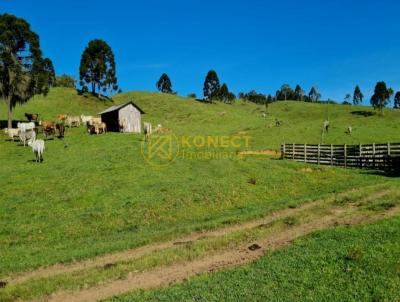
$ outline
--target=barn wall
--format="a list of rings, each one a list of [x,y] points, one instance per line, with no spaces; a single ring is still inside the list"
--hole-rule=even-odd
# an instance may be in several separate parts
[[[127,125],[126,129],[124,129],[124,132],[139,133],[141,133],[141,115],[140,111],[135,108],[132,104],[129,105],[119,110],[119,119],[121,122],[124,120],[126,121]]]

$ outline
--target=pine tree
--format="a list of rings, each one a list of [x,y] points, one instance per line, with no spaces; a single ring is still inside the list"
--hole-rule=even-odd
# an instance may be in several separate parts
[[[304,92],[300,85],[297,85],[295,88],[294,94],[295,98],[295,100],[303,101],[301,100],[303,100]]]
[[[157,82],[156,85],[158,90],[163,93],[172,93],[172,85],[171,81],[169,77],[166,73],[163,73],[160,78]]]
[[[218,95],[220,91],[220,83],[217,74],[214,70],[210,70],[207,75],[205,79],[203,91],[204,96],[205,100],[212,102],[214,100],[218,98]]]
[[[48,90],[50,78],[53,76],[49,74],[48,68],[51,62],[49,59],[43,59],[39,41],[39,36],[30,29],[30,25],[25,20],[9,14],[0,14],[0,97],[5,100],[8,112],[8,128],[12,128],[12,112],[17,103],[22,103],[27,101],[35,94],[46,94]]]
[[[359,86],[357,85],[355,88],[353,98],[353,103],[354,105],[358,105],[358,104],[362,103],[364,96],[361,91]]]
[[[312,102],[316,102],[321,98],[321,94],[320,94],[315,86],[313,86],[310,91],[309,94],[309,98]]]

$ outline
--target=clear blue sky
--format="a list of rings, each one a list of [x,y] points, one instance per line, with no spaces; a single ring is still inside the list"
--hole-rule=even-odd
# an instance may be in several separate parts
[[[95,38],[102,38],[112,46],[116,58],[119,83],[123,90],[155,90],[155,83],[163,72],[169,73],[174,87],[182,96],[192,92],[202,95],[202,86],[208,69],[216,69],[221,82],[226,82],[233,92],[254,90],[273,94],[284,82],[294,86],[299,83],[307,93],[312,85],[317,85],[324,99],[330,98],[342,101],[346,93],[352,93],[358,83],[365,95],[370,96],[377,81],[384,80],[395,90],[400,90],[400,1],[354,0],[349,1],[339,0],[272,1],[268,0],[149,0],[143,1],[113,0],[0,0],[0,12],[8,12],[27,19],[40,36],[43,53],[52,59],[58,74],[65,73],[78,77],[80,56],[88,41]]]

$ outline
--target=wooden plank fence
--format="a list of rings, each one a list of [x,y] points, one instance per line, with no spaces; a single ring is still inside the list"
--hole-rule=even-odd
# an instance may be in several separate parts
[[[387,171],[392,172],[400,172],[400,143],[395,143],[377,144],[372,144],[347,145],[307,144],[285,144],[281,145],[281,150],[282,158],[308,163],[322,165],[326,165],[361,168]]]

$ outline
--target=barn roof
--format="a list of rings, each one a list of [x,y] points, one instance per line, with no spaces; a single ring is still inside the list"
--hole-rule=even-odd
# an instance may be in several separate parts
[[[111,112],[116,111],[118,111],[123,108],[127,106],[128,105],[132,104],[135,108],[139,110],[141,114],[145,114],[146,113],[135,104],[131,101],[118,105],[112,106],[105,110],[99,113],[100,115]]]

